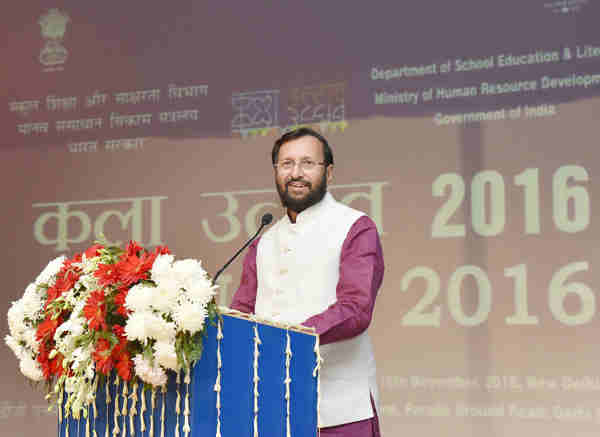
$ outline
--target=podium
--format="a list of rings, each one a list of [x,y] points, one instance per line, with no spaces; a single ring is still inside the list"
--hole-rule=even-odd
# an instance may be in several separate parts
[[[192,367],[188,378],[184,370],[178,374],[170,371],[167,385],[163,388],[143,390],[141,383],[136,388],[132,382],[125,384],[113,374],[98,386],[95,403],[89,406],[87,418],[64,417],[62,405],[59,412],[58,437],[206,437],[211,436],[234,437],[255,436],[284,437],[289,436],[316,437],[318,422],[318,370],[320,361],[317,335],[300,329],[280,327],[246,317],[240,313],[232,311],[216,321],[218,326],[208,325],[201,359]]]

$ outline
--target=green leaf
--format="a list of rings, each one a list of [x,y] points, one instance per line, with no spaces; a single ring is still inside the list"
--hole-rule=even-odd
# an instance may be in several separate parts
[[[152,347],[150,343],[148,343],[144,348],[143,353],[143,357],[151,363],[153,363],[153,351]]]
[[[201,342],[193,344],[193,347],[189,357],[189,361],[194,362],[200,359],[202,355],[203,350],[203,346]]]

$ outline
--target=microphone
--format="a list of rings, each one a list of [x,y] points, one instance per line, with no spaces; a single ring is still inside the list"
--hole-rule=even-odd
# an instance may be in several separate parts
[[[263,226],[267,225],[271,223],[273,219],[273,215],[270,213],[266,213],[262,216],[261,221],[261,226]],[[260,229],[259,230],[260,232]]]
[[[273,215],[270,213],[265,213],[262,217],[260,226],[256,232],[227,262],[221,269],[217,271],[212,281],[212,285],[214,285],[217,279],[220,275],[233,261],[259,234],[265,226],[271,223],[273,219]]]

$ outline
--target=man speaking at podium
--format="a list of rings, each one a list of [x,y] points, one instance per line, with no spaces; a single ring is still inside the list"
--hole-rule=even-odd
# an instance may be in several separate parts
[[[382,280],[384,268],[382,251],[376,227],[372,220],[363,213],[336,201],[326,189],[333,177],[333,155],[326,139],[310,128],[300,128],[285,134],[274,143],[272,155],[277,190],[287,214],[251,245],[244,261],[241,283],[233,298],[232,308],[280,322],[314,327],[320,338],[320,350],[324,361],[321,372],[320,436],[367,437],[380,435],[377,413],[375,408],[378,398],[375,363],[372,345],[367,330],[371,320],[376,296]]]

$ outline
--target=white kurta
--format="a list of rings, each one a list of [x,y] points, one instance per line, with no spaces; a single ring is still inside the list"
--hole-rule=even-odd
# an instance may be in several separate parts
[[[328,192],[322,201],[299,214],[296,223],[291,223],[287,214],[264,234],[258,244],[256,262],[258,283],[255,312],[259,316],[292,324],[299,324],[311,317],[324,311],[336,301],[336,287],[339,279],[340,257],[343,244],[352,225],[364,214],[336,201]],[[353,338],[321,346],[320,350],[324,361],[321,372],[321,403],[319,427],[328,427],[370,418],[374,415],[370,400],[371,393],[377,403],[376,371],[373,348],[367,331]]]

